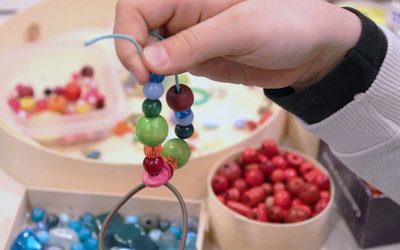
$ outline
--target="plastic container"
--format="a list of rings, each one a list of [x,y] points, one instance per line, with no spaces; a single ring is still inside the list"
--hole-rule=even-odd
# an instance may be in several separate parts
[[[124,96],[122,88],[113,66],[101,50],[95,45],[86,48],[81,41],[66,39],[53,39],[53,40],[20,46],[7,51],[0,54],[0,117],[4,119],[8,125],[41,142],[60,142],[67,143],[102,137],[107,134],[118,121],[123,110]],[[85,65],[89,65],[94,68],[94,78],[98,85],[98,89],[105,97],[105,107],[85,114],[61,115],[51,113],[36,115],[29,118],[20,117],[10,108],[7,102],[8,98],[18,83],[22,83],[33,86],[35,93],[35,99],[39,98],[46,87],[64,86],[71,78],[72,73],[77,72]]]
[[[262,249],[285,250],[320,250],[323,245],[327,235],[329,213],[332,207],[333,199],[335,192],[333,182],[325,168],[318,162],[309,156],[289,148],[279,147],[279,148],[289,152],[295,152],[303,155],[304,159],[313,163],[315,167],[321,169],[324,173],[328,175],[331,181],[331,198],[326,208],[316,216],[312,218],[302,222],[290,224],[279,224],[260,222],[249,219],[231,210],[219,201],[213,191],[211,185],[211,180],[223,163],[236,159],[241,154],[242,150],[234,152],[214,165],[208,177],[208,200],[207,204],[210,221],[210,229],[213,240],[220,250],[258,250]]]

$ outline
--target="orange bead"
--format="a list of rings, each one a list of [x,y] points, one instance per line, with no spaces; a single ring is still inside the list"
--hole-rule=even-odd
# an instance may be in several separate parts
[[[64,96],[56,95],[52,95],[47,101],[47,108],[48,110],[57,112],[64,113],[66,108],[67,102],[66,98]]]
[[[161,156],[162,152],[162,146],[160,145],[152,147],[150,146],[146,146],[145,144],[144,149],[144,154],[149,158],[156,158]]]
[[[189,138],[192,139],[196,139],[198,136],[198,132],[195,131],[191,137]]]
[[[123,121],[119,123],[114,127],[114,134],[119,135],[117,136],[121,136],[128,132],[129,132],[133,131],[129,127],[125,121]]]
[[[168,164],[168,165],[171,169],[172,175],[173,173],[177,168],[177,163],[176,159],[170,156],[164,156],[163,158],[164,162]]]

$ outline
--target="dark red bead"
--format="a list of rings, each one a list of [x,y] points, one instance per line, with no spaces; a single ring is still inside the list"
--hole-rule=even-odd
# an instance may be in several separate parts
[[[162,158],[163,157],[151,158],[145,157],[143,161],[143,166],[146,172],[147,172],[151,175],[156,175],[160,173],[164,166],[164,162]]]
[[[92,67],[88,66],[86,66],[82,68],[81,75],[84,77],[92,77],[94,75],[94,71]]]
[[[242,203],[234,201],[227,201],[226,205],[231,209],[238,213],[243,215],[249,218],[252,218],[253,213],[251,208],[247,206]]]
[[[32,97],[34,96],[34,92],[32,87],[24,86],[23,86],[18,90],[18,94],[20,98],[25,97],[27,96]]]
[[[181,84],[180,87],[180,93],[177,93],[175,84],[174,86],[173,86],[167,91],[166,96],[166,100],[168,105],[171,109],[175,111],[182,112],[189,109],[193,104],[194,100],[194,95],[192,91],[188,86]]]
[[[250,207],[252,207],[263,201],[266,197],[264,190],[260,187],[254,187],[244,192],[242,198],[242,202],[246,205]]]

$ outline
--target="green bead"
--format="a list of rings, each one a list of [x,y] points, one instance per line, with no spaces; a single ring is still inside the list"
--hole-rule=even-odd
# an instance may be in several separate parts
[[[167,138],[168,132],[168,125],[166,121],[162,116],[158,116],[154,118],[150,118],[143,115],[139,120],[136,125],[136,136],[139,141],[143,144],[149,146],[156,146],[161,144]]]
[[[158,100],[153,100],[147,99],[143,102],[142,109],[142,110],[146,117],[152,118],[157,117],[160,113],[162,109],[162,105],[160,101]]]
[[[183,167],[188,161],[190,157],[191,153],[191,150],[187,142],[181,139],[175,138],[177,139],[172,139],[166,142],[163,148],[162,156],[170,156],[176,159],[178,167],[179,168]]]

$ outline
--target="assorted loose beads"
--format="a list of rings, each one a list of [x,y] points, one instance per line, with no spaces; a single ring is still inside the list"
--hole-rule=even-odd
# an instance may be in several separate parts
[[[58,86],[53,89],[47,88],[43,90],[43,98],[39,98],[35,99],[35,91],[31,86],[20,84],[18,84],[12,92],[8,102],[9,106],[15,113],[21,117],[28,117],[46,111],[55,112],[64,115],[69,115],[72,113],[85,113],[104,108],[105,104],[105,97],[98,91],[97,84],[93,79],[94,71],[90,66],[86,66],[81,69],[80,75],[79,73],[72,74],[71,79],[64,87]]]

